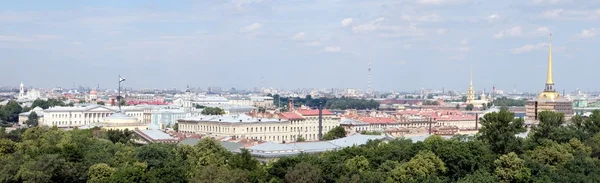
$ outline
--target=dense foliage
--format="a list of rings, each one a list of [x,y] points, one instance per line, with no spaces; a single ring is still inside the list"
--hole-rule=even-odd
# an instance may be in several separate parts
[[[221,115],[225,114],[225,112],[222,108],[216,107],[204,107],[201,112],[201,114],[206,115]]]
[[[574,117],[572,123],[566,124],[561,113],[545,112],[540,114],[540,124],[530,130],[526,139],[517,136],[525,130],[522,119],[514,119],[514,115],[503,108],[500,112],[486,114],[481,121],[483,127],[477,136],[458,135],[448,139],[438,136],[432,136],[419,143],[400,138],[388,141],[371,141],[364,145],[323,153],[285,157],[278,160],[261,163],[244,150],[239,153],[230,153],[216,141],[207,137],[194,146],[184,145],[156,144],[138,146],[131,143],[131,132],[93,129],[64,131],[57,128],[36,127],[14,130],[8,133],[4,129],[0,130],[0,182],[211,182],[307,182],[342,182],[346,183],[363,182],[462,182],[600,182],[600,111],[594,111],[590,118]],[[331,134],[337,134],[339,130],[331,130]]]
[[[502,98],[498,98],[494,99],[493,104],[496,106],[525,106],[526,102],[526,99],[520,99],[520,100],[508,98],[506,97],[500,97]]]

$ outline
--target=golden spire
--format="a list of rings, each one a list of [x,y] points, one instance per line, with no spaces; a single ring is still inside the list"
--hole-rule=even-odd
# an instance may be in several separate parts
[[[472,71],[472,67],[471,65],[470,72],[470,85],[472,88],[473,84],[473,78]]]
[[[547,79],[546,84],[554,84],[553,80],[552,65],[552,34],[550,34],[549,54],[548,58],[548,62]]]

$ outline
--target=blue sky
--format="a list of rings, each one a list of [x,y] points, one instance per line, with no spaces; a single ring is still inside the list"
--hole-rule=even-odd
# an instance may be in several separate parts
[[[372,60],[372,83],[374,89],[412,91],[420,88],[466,90],[469,82],[469,68],[473,67],[476,90],[491,89],[494,84],[499,89],[511,90],[515,84],[520,91],[538,91],[543,89],[548,50],[548,34],[553,33],[553,53],[555,81],[558,90],[598,89],[596,71],[600,64],[599,40],[600,28],[600,0],[399,0],[242,0],[178,1],[174,4],[163,1],[20,1],[4,2],[0,8],[0,60],[3,78],[0,85],[17,86],[22,80],[27,86],[41,87],[82,85],[108,87],[115,84],[118,73],[127,78],[127,86],[138,88],[183,88],[187,85],[202,87],[213,86],[247,88],[263,85],[269,87],[292,89],[299,88],[357,88],[366,89],[368,60]]]

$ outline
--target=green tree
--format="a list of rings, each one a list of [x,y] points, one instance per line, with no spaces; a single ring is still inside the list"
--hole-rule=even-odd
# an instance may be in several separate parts
[[[120,183],[138,182],[142,182],[143,179],[145,175],[145,171],[147,167],[146,163],[136,162],[132,164],[126,164],[115,171],[110,178],[109,182]]]
[[[121,106],[127,106],[127,103],[125,99],[121,98],[120,102],[119,102]]]
[[[259,161],[252,157],[250,153],[247,149],[243,149],[242,148],[241,153],[232,155],[232,156],[228,164],[233,168],[237,169],[241,169],[245,170],[250,171],[254,170],[258,168],[260,164]]]
[[[19,113],[23,112],[22,111],[22,108],[16,101],[12,100],[0,109],[5,112],[5,115],[3,120],[9,122],[17,122],[18,120]]]
[[[333,128],[323,136],[323,140],[332,140],[340,138],[346,137],[346,132],[343,126],[337,126]]]
[[[302,142],[306,141],[304,137],[300,136],[298,136],[296,140],[296,142]]]
[[[406,163],[402,164],[391,172],[387,179],[387,182],[423,182],[423,181],[435,179],[438,175],[442,174],[447,170],[442,160],[430,151],[421,151]]]
[[[201,114],[206,115],[221,115],[225,114],[225,112],[222,108],[216,107],[205,107],[201,112]]]
[[[115,169],[111,167],[108,164],[104,163],[99,163],[91,166],[88,171],[88,182],[91,183],[104,183],[109,182],[111,176],[115,173]]]
[[[495,175],[499,178],[500,182],[527,182],[531,175],[530,169],[525,166],[525,162],[521,159],[513,152],[507,154],[502,156],[494,162],[496,167],[495,171]]]
[[[457,183],[495,183],[499,182],[498,177],[488,172],[479,170],[474,173],[466,176],[457,181]]]
[[[97,105],[101,105],[104,106],[106,104],[102,101],[98,101],[97,104]]]
[[[474,109],[474,105],[472,104],[468,104],[465,108],[465,110],[472,111]]]
[[[357,156],[355,157],[354,157],[345,161],[345,165],[346,169],[350,170],[351,173],[357,173],[362,172],[368,170],[369,166],[369,160],[363,156]]]
[[[28,118],[25,123],[29,126],[31,127],[34,126],[38,126],[39,117],[38,116],[35,112],[31,112],[28,116]]]
[[[179,127],[178,123],[175,123],[173,126],[173,130],[177,132],[179,132]]]
[[[321,175],[321,171],[318,167],[311,164],[305,162],[301,162],[292,168],[288,170],[285,176],[285,180],[286,182],[301,183],[314,183],[323,182]]]
[[[460,109],[460,104],[456,104],[455,108],[458,110]]]
[[[479,132],[479,139],[486,143],[490,144],[491,149],[494,153],[499,154],[504,154],[515,151],[520,151],[522,144],[522,139],[515,136],[518,134],[525,132],[524,122],[522,118],[514,119],[514,113],[509,112],[505,107],[498,112],[494,112],[486,114],[480,121],[482,126]]]
[[[539,124],[533,127],[532,126],[530,140],[534,143],[541,144],[544,138],[545,139],[553,140],[559,143],[565,143],[570,141],[570,139],[577,137],[576,132],[573,128],[564,126],[565,121],[564,120],[564,114],[550,111],[543,111],[539,113]]]

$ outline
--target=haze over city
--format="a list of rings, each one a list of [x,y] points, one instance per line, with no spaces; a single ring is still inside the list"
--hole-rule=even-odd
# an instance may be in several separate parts
[[[372,62],[372,89],[377,90],[414,90],[422,88],[465,90],[469,83],[469,68],[473,67],[474,83],[477,90],[494,87],[512,91],[514,85],[521,91],[540,92],[543,88],[547,56],[548,34],[553,33],[554,61],[557,89],[571,91],[577,88],[594,90],[594,72],[598,66],[597,35],[600,31],[600,1],[548,0],[518,0],[496,1],[470,0],[429,0],[399,1],[377,0],[368,1],[340,0],[275,1],[267,0],[221,1],[183,1],[176,3],[146,1],[112,1],[78,2],[67,1],[5,2],[0,8],[0,62],[3,67],[3,75],[8,77],[0,82],[4,86],[17,86],[21,81],[32,87],[69,87],[73,85],[112,87],[118,74],[128,77],[127,87],[142,88],[183,88],[187,85],[203,87],[211,86],[249,88],[264,86],[278,88],[367,88],[369,56]]]

